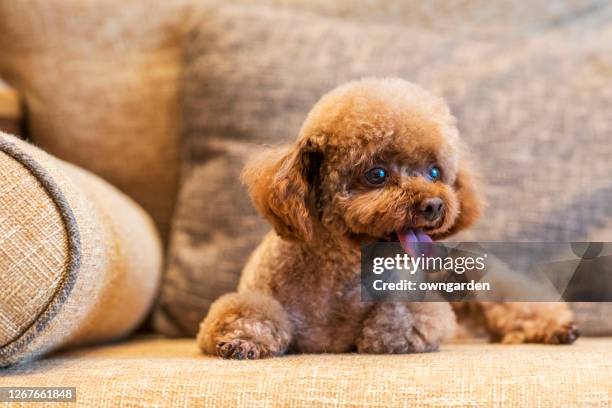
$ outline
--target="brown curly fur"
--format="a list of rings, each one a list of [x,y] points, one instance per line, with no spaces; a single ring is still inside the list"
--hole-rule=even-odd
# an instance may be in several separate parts
[[[360,302],[359,244],[383,238],[407,226],[421,228],[434,239],[444,238],[472,224],[481,213],[482,201],[477,194],[473,178],[467,165],[455,122],[445,102],[417,86],[402,80],[369,78],[346,84],[325,95],[310,112],[294,145],[271,152],[247,165],[243,177],[255,207],[274,227],[252,255],[243,272],[238,291],[221,297],[212,307],[200,327],[197,341],[203,352],[229,358],[259,358],[283,354],[290,349],[301,352],[411,353],[432,351],[455,333],[456,319],[452,306],[446,303],[393,303],[373,304]],[[467,314],[473,322],[481,322],[494,339],[509,342],[569,343],[573,341],[571,314],[564,304],[522,304],[483,303],[453,305],[463,319]],[[441,219],[433,223],[420,216],[416,209],[423,200],[432,196],[443,199],[445,210]],[[381,163],[390,170],[390,177],[383,188],[372,188],[363,179],[363,173]],[[422,177],[423,171],[434,163],[442,169],[442,180],[433,183]]]

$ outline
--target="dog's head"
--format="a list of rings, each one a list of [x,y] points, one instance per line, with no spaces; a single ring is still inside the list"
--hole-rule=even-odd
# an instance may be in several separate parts
[[[444,101],[415,85],[399,79],[376,79],[370,78],[340,86],[323,97],[310,112],[294,145],[273,151],[246,166],[243,177],[255,206],[273,225],[278,234],[286,239],[306,241],[317,240],[321,231],[338,238],[345,238],[357,243],[375,240],[404,239],[426,240],[446,237],[472,224],[480,214],[482,206],[464,157],[455,121]]]

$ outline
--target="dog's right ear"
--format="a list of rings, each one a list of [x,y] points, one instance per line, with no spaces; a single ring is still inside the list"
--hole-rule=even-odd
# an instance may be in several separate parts
[[[257,210],[271,223],[278,235],[286,239],[302,241],[310,241],[318,224],[318,217],[315,212],[315,185],[319,176],[319,170],[322,160],[322,153],[311,145],[307,143],[300,146],[294,146],[276,149],[257,157],[246,165],[242,175],[243,182],[247,187],[252,201]]]

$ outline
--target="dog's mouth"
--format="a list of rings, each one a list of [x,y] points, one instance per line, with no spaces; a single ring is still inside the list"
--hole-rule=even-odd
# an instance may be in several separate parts
[[[423,254],[430,253],[432,240],[431,237],[419,228],[404,228],[406,229],[399,230],[391,234],[383,241],[399,242],[406,253],[412,257],[417,257]]]

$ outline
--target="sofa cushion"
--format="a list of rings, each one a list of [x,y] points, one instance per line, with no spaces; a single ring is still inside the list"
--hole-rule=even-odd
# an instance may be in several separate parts
[[[509,346],[476,343],[443,345],[440,352],[408,355],[365,355],[345,354],[299,355],[256,361],[232,361],[200,355],[194,340],[139,339],[120,344],[79,350],[53,356],[26,366],[0,371],[0,386],[76,386],[77,402],[83,406],[106,406],[127,405],[135,407],[164,406],[289,406],[293,407],[344,406],[392,407],[397,406],[471,406],[476,407],[499,406],[541,407],[578,406],[609,406],[612,402],[612,338],[600,339],[581,339],[572,346],[527,345]]]
[[[243,263],[269,227],[255,212],[238,178],[243,163],[258,147],[292,141],[310,108],[322,94],[338,84],[367,75],[404,77],[446,96],[482,173],[485,193],[491,205],[477,226],[453,239],[522,241],[609,240],[612,236],[612,190],[609,179],[612,170],[609,113],[612,108],[612,94],[608,92],[612,62],[608,49],[612,41],[612,29],[598,19],[600,15],[612,14],[612,6],[597,8],[597,12],[587,13],[577,4],[550,11],[541,0],[502,16],[497,2],[469,2],[431,15],[432,19],[415,19],[402,4],[406,24],[387,13],[393,24],[382,24],[380,18],[367,18],[368,4],[351,10],[297,1],[278,8],[242,5],[210,7],[189,41],[185,79],[184,109],[185,125],[182,182],[170,252],[169,266],[155,319],[157,329],[167,334],[194,334],[208,307],[219,295],[235,288]],[[599,324],[612,334],[612,320],[604,319]],[[416,7],[418,15],[430,5]],[[514,29],[497,30],[500,24]],[[451,22],[462,20],[460,28]],[[495,16],[493,22],[483,16]]]
[[[125,2],[121,0],[53,3],[43,0],[29,0],[21,2],[0,2],[0,75],[23,95],[27,111],[27,127],[30,139],[53,155],[83,167],[103,177],[133,198],[152,215],[163,235],[167,233],[176,193],[180,119],[178,95],[182,58],[182,35],[188,14],[184,0],[151,3],[146,1]]]
[[[153,223],[143,210],[120,192],[97,177],[48,155],[40,150],[11,136],[0,133],[0,283],[0,366],[25,361],[45,352],[69,345],[76,345],[112,339],[126,335],[142,321],[153,301],[161,274],[162,250]]]

